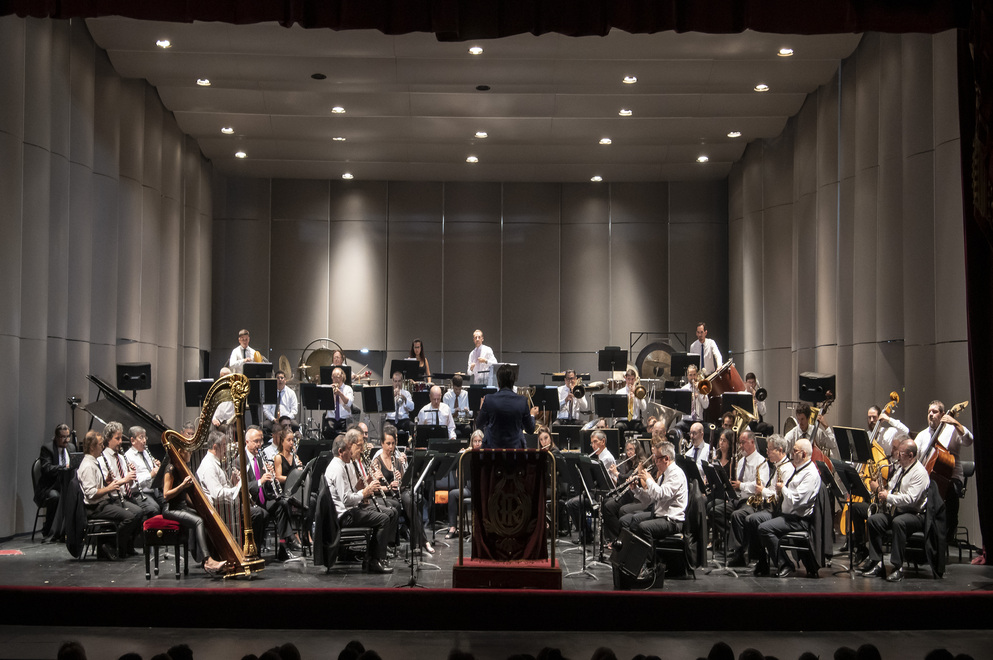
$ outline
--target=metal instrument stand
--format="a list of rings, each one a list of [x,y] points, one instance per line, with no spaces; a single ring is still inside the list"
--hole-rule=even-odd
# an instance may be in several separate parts
[[[415,588],[413,587],[426,588],[422,585],[418,584],[416,574],[418,567],[418,557],[421,553],[421,547],[414,547],[413,538],[413,532],[411,528],[411,542],[409,543],[410,553],[409,561],[410,569],[410,576],[407,582],[402,585],[397,585],[397,588]],[[417,493],[422,484],[424,477],[429,471],[435,459],[432,457],[423,471],[415,484],[411,486],[410,511],[408,511],[408,525],[413,526],[413,516],[417,508],[416,504],[417,500]],[[410,468],[416,475],[416,444],[415,444]],[[420,565],[440,570],[440,566],[426,562],[420,562]]]
[[[584,575],[596,580],[600,579],[590,570],[593,566],[611,567],[598,561],[595,557],[587,561],[587,549],[585,529],[585,517],[586,513],[583,498],[589,502],[591,510],[597,517],[594,522],[596,528],[594,532],[594,540],[598,536],[602,539],[600,504],[594,504],[593,498],[581,472],[577,469],[579,480],[583,487],[580,504],[582,529],[579,530],[580,538],[580,548],[571,548],[582,550],[583,566],[581,570],[568,573],[563,577],[568,578],[579,575]]]
[[[727,551],[730,526],[730,516],[726,512],[725,516],[727,518],[723,538],[723,562],[718,561],[716,557],[717,553],[716,548],[717,534],[715,526],[711,524],[711,543],[712,547],[711,558],[708,564],[708,568],[705,572],[706,575],[730,575],[735,578],[739,577],[737,573],[727,565]],[[727,512],[729,501],[729,488],[733,493],[725,471],[719,466],[715,466],[710,470],[717,479],[718,488],[720,488],[725,511]],[[708,478],[712,477],[708,471]]]

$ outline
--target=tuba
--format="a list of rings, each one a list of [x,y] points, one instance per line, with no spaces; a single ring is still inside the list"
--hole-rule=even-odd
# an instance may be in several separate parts
[[[177,472],[179,481],[192,476],[192,486],[187,493],[197,513],[201,518],[216,553],[225,563],[221,571],[225,578],[242,575],[249,577],[254,573],[264,569],[266,563],[260,556],[254,539],[245,459],[240,461],[240,492],[243,540],[240,547],[215,509],[190,468],[182,458],[179,449],[185,449],[191,452],[205,443],[212,427],[212,417],[220,402],[232,401],[235,406],[235,433],[240,458],[245,456],[245,432],[244,409],[249,390],[249,379],[242,374],[230,374],[215,381],[204,400],[196,431],[192,438],[170,429],[162,433],[162,442]]]

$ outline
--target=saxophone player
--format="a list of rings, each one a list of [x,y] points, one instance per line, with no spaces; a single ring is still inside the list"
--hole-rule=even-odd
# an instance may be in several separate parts
[[[719,538],[723,538],[727,533],[729,526],[728,520],[735,515],[739,517],[740,525],[733,525],[731,529],[738,528],[740,533],[730,537],[728,550],[732,551],[729,564],[733,561],[741,566],[740,549],[743,538],[743,522],[754,510],[748,503],[748,498],[757,492],[756,484],[768,482],[769,466],[766,460],[756,448],[754,434],[746,429],[742,431],[737,445],[741,455],[734,465],[733,472],[729,474],[730,482],[736,493],[736,499],[732,501],[715,500],[707,506]]]
[[[753,572],[755,576],[769,576],[769,565],[758,536],[758,527],[772,518],[780,500],[776,484],[783,484],[793,476],[794,468],[787,454],[787,444],[784,438],[777,434],[769,438],[767,448],[769,459],[773,466],[769,479],[755,497],[760,497],[766,505],[746,517],[744,528],[744,548],[748,551],[749,558],[757,562]]]

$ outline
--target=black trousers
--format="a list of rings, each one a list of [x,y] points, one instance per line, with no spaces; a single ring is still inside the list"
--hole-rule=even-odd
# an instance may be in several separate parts
[[[892,537],[890,563],[895,568],[903,567],[907,538],[915,532],[924,530],[924,515],[919,513],[904,513],[893,516],[887,513],[878,513],[869,517],[867,523],[869,542],[869,556],[872,561],[881,561],[883,543],[887,529],[892,531]]]
[[[174,509],[166,508],[162,513],[163,518],[177,522],[185,529],[193,532],[195,540],[194,546],[191,550],[194,560],[198,563],[202,563],[212,552],[203,521],[197,513],[186,506]]]
[[[134,538],[140,528],[141,516],[141,509],[129,501],[118,497],[106,497],[95,505],[85,507],[88,519],[101,519],[113,521],[117,527],[117,554],[122,557],[134,553]]]
[[[381,511],[377,511],[372,505],[365,504],[361,506],[351,508],[342,515],[339,521],[342,527],[373,527],[373,536],[369,550],[369,556],[381,561],[386,559],[388,544],[395,534],[397,519],[397,510],[391,507],[381,507]]]
[[[794,514],[782,514],[758,525],[758,534],[762,544],[766,551],[770,564],[777,569],[781,566],[786,565],[793,566],[792,562],[780,548],[780,539],[789,532],[800,531],[809,531],[809,522]]]

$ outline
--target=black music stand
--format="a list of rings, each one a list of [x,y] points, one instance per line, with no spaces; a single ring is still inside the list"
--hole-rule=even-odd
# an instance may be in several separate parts
[[[684,415],[691,415],[692,405],[692,391],[681,389],[665,389],[659,395],[659,403],[666,407],[671,408],[680,412]]]
[[[595,394],[593,398],[595,414],[601,418],[610,418],[615,419],[619,417],[627,417],[628,398],[626,395],[610,394]]]
[[[332,365],[328,366],[321,366],[319,370],[319,380],[322,385],[330,385],[333,381],[332,377],[334,369],[341,369],[343,372],[343,384],[351,384],[352,375],[351,366],[347,365]]]
[[[558,448],[564,450],[568,450],[580,448],[582,426],[572,425],[559,425],[554,427],[556,434],[553,434],[553,438],[557,435],[559,440],[555,443]]]
[[[197,408],[201,408],[204,400],[205,400],[210,388],[213,384],[215,380],[209,379],[188,380],[184,382],[184,395],[186,407]]]
[[[871,501],[871,495],[857,470],[851,464],[835,459],[830,462],[834,468],[833,475],[826,464],[822,462],[816,463],[824,482],[829,484],[829,488],[843,510],[847,506],[848,513],[847,518],[848,526],[849,565],[847,569],[831,573],[835,575],[849,573],[850,577],[854,578],[855,571],[854,560],[854,545],[853,541],[854,525],[851,506],[856,498],[861,498],[863,502]]]
[[[731,484],[728,475],[723,466],[716,464],[703,463],[703,467],[708,483],[712,485],[712,491],[715,500],[719,498],[723,503],[726,511],[729,502],[737,499],[738,495]],[[712,553],[711,562],[714,566],[708,569],[705,574],[727,574],[737,578],[737,573],[727,565],[728,538],[730,531],[730,516],[727,516],[728,520],[725,526],[723,541],[723,562],[717,561],[716,556],[717,533],[715,525],[711,525],[711,544],[714,549]]]
[[[361,388],[362,406],[363,411],[367,416],[374,413],[380,415],[395,412],[395,401],[393,397],[393,388],[389,385],[369,387]],[[381,428],[383,427],[381,416],[379,422]]]
[[[732,406],[737,406],[755,415],[754,408],[754,401],[752,395],[747,392],[725,392],[720,396],[721,402],[721,414],[734,410]]]
[[[485,395],[495,393],[499,390],[494,386],[477,385],[468,385],[468,397],[469,407],[472,412],[478,416],[482,399]]]
[[[414,538],[413,525],[417,511],[418,491],[422,484],[424,477],[435,463],[434,457],[428,455],[432,452],[418,452],[419,448],[426,449],[428,445],[426,441],[421,446],[416,438],[412,438],[413,450],[409,469],[401,476],[401,490],[405,485],[411,489],[409,510],[407,512],[410,537],[409,547],[410,551],[410,576],[406,584],[396,586],[397,588],[416,587],[425,588],[418,584],[416,575],[418,563],[417,559],[421,551],[420,547],[414,547]],[[423,453],[428,462],[416,483],[413,476],[417,474],[417,461],[419,453]],[[424,563],[424,565],[440,570],[440,566]],[[392,399],[392,386],[386,386],[391,390],[390,395]]]
[[[697,462],[683,455],[675,455],[675,463],[685,474],[688,483],[695,482],[698,484],[701,493],[706,492],[706,486],[704,482],[703,477],[699,469]]]
[[[423,391],[414,391],[410,393],[414,404],[413,416],[416,418],[419,413],[424,407],[430,403],[430,390],[425,390]]]
[[[839,451],[839,457],[843,462],[864,464],[873,460],[871,446],[868,433],[865,429],[852,427],[834,426],[833,430]]]
[[[678,383],[685,383],[686,372],[689,366],[701,367],[701,358],[700,354],[692,353],[672,353],[670,357],[670,379]]]
[[[602,524],[602,496],[608,492],[612,484],[602,464],[585,455],[566,456],[567,462],[572,463],[575,477],[572,483],[580,485],[580,509],[579,524],[580,548],[583,559],[583,569],[565,574],[565,578],[582,575],[596,579],[600,579],[592,572],[591,568],[598,565],[609,569],[609,566],[599,561],[594,555],[587,562],[587,549],[585,523],[587,503],[593,520],[594,545],[598,536],[602,539],[602,532],[600,528]],[[599,491],[599,485],[605,480],[607,487]]]
[[[243,364],[243,374],[250,379],[258,379],[273,378],[273,366],[271,363],[259,362],[247,362]]]
[[[617,364],[626,368],[628,352],[617,346],[606,346],[597,352],[598,358],[598,370],[612,373],[617,370]]]
[[[250,407],[254,421],[259,425],[263,418],[262,411],[262,407],[270,402],[274,403],[277,399],[277,391],[276,380],[273,378],[249,378],[249,393],[245,404]],[[254,366],[272,366],[262,363],[250,363]]]
[[[416,358],[405,358],[403,359],[392,359],[390,367],[390,378],[395,373],[399,371],[405,380],[415,380],[418,373],[419,365]]]
[[[534,385],[535,392],[532,396],[532,404],[538,407],[541,413],[548,411],[553,411],[557,415],[559,409],[558,388],[554,386]]]

